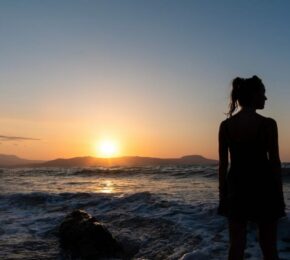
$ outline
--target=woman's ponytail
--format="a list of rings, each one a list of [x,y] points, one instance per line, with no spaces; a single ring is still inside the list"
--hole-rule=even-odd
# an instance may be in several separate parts
[[[231,100],[230,104],[229,105],[229,112],[227,114],[230,118],[234,112],[235,112],[238,107],[238,101],[240,94],[240,90],[242,85],[245,80],[239,77],[238,77],[234,79],[232,83]]]

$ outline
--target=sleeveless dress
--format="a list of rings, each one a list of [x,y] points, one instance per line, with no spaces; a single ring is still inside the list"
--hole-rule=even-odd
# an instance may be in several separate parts
[[[273,172],[267,155],[266,138],[263,130],[266,118],[264,117],[255,137],[245,141],[234,140],[230,137],[228,129],[228,119],[226,122],[226,126],[230,156],[231,161],[229,170],[226,177],[226,199],[223,203],[227,205],[219,205],[218,213],[231,219],[251,221],[257,222],[277,220],[285,215],[285,206],[281,184],[281,175]]]

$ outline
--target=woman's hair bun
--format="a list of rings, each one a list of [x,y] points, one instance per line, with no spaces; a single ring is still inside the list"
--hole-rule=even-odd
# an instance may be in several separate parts
[[[240,78],[241,77],[236,77],[233,81],[232,83],[233,89],[237,90],[238,89],[239,89],[242,84],[243,86],[244,79]]]
[[[256,82],[262,82],[262,81],[258,76],[254,75],[253,75],[251,79],[252,80],[254,80]]]

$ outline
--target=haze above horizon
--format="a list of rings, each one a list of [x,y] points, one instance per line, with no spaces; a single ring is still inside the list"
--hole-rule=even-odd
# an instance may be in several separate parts
[[[258,112],[266,116],[275,118],[278,123],[281,161],[290,161],[290,125],[289,121],[290,71],[290,18],[288,14],[290,1],[196,1],[130,0],[92,1],[88,0],[14,1],[0,1],[0,56],[0,153],[17,155],[24,158],[48,160],[60,157],[70,158],[85,154],[97,157],[100,151],[109,156],[137,155],[164,158],[173,158],[183,154],[201,154],[208,158],[217,159],[217,133],[219,124],[226,116],[231,81],[235,76],[249,77],[255,74],[263,79],[268,99],[264,110]],[[101,149],[98,144],[105,140],[110,141],[111,145]]]

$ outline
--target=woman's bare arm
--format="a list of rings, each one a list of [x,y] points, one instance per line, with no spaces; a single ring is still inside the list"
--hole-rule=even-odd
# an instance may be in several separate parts
[[[279,153],[278,136],[278,129],[276,121],[272,119],[268,119],[267,133],[267,137],[268,155],[271,167],[275,172],[280,173],[281,171],[281,165]]]
[[[219,178],[219,186],[220,198],[224,198],[224,197],[226,194],[226,176],[228,168],[228,145],[226,133],[226,128],[225,121],[223,121],[220,126],[219,131]]]
[[[268,154],[271,170],[274,174],[276,176],[277,186],[280,192],[280,194],[283,198],[283,191],[281,173],[281,165],[279,153],[278,134],[278,129],[276,121],[272,119],[268,119],[267,134],[268,138],[267,142],[268,150]]]

